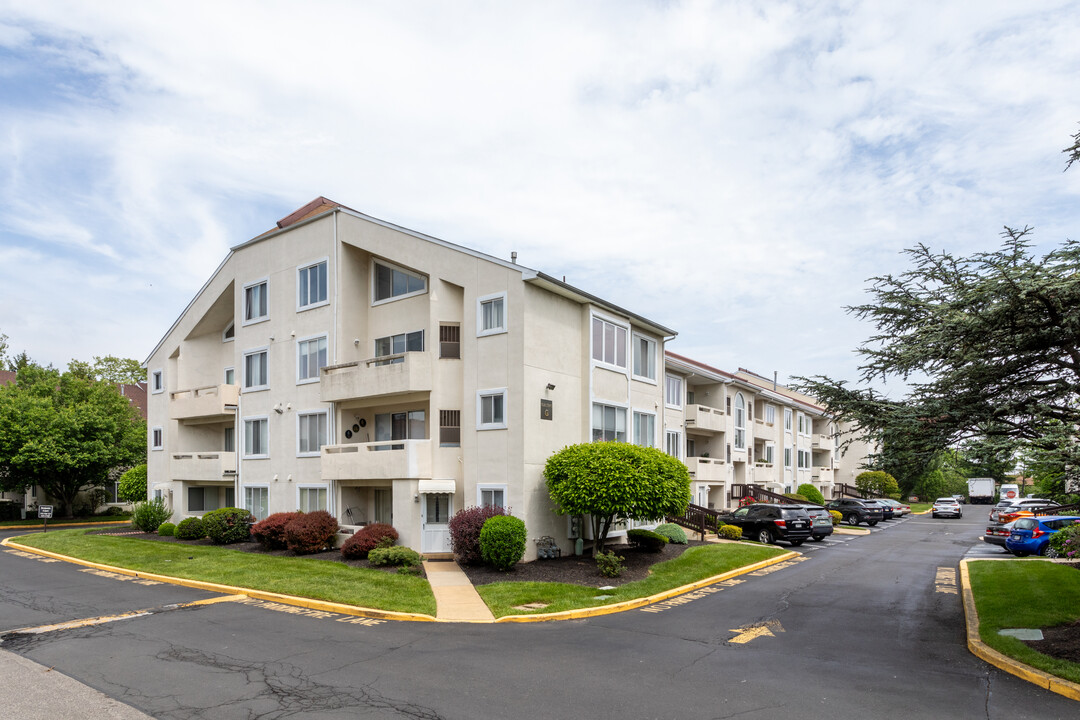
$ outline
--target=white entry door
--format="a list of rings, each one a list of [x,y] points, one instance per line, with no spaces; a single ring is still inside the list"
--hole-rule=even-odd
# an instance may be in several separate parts
[[[453,511],[453,495],[446,493],[427,493],[422,495],[422,545],[421,552],[427,553],[452,552],[448,520]]]

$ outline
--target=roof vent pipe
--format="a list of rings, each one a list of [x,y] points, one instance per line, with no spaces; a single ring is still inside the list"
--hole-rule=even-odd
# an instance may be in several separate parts
[[[515,264],[517,263],[517,252],[512,250],[511,255],[511,262]]]
[[[778,371],[774,370],[774,374],[773,391],[775,392],[777,389],[777,385]]]

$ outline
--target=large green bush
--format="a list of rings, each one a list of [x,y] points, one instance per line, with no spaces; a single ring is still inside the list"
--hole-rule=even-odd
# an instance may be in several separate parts
[[[162,523],[168,521],[172,514],[163,498],[155,498],[151,500],[136,503],[133,512],[131,521],[133,526],[146,533],[156,532]]]
[[[411,548],[400,546],[375,548],[368,552],[368,561],[373,566],[400,566],[409,567],[422,565],[422,556]]]
[[[120,478],[117,493],[120,499],[129,502],[137,502],[145,500],[147,496],[147,464],[141,464],[130,469],[124,473]]]
[[[797,493],[805,497],[807,501],[814,504],[823,505],[825,504],[825,500],[821,492],[813,485],[809,483],[805,483],[798,486]]]
[[[190,541],[199,540],[207,536],[204,527],[202,519],[195,517],[189,517],[181,521],[175,528],[174,535],[177,539]]]
[[[511,516],[493,516],[485,522],[480,533],[481,554],[484,561],[497,569],[505,571],[511,569],[524,555],[527,535],[525,523],[518,518]]]
[[[249,538],[252,515],[248,510],[234,507],[226,507],[205,513],[202,519],[206,535],[215,544],[228,544],[245,541]]]
[[[730,540],[739,540],[742,536],[742,528],[735,525],[724,524],[719,527],[718,536]]]
[[[666,537],[656,532],[644,529],[632,529],[627,531],[627,538],[630,544],[636,548],[649,552],[657,553],[662,552],[668,541]]]
[[[477,565],[482,563],[479,541],[480,532],[484,524],[488,519],[497,515],[510,515],[508,509],[498,506],[487,505],[467,507],[454,514],[449,521],[452,550],[458,563],[465,565]]]
[[[1057,531],[1050,537],[1049,543],[1049,547],[1056,552],[1058,557],[1068,559],[1075,559],[1080,558],[1080,524],[1075,524]]]
[[[683,528],[673,523],[665,523],[655,527],[655,532],[666,537],[669,542],[675,544],[687,544],[687,536]]]
[[[159,536],[174,536],[176,527],[173,523],[165,522],[160,525],[157,531]]]
[[[899,490],[898,483],[892,475],[882,471],[864,471],[855,478],[855,485],[863,495],[892,497],[899,496]]]

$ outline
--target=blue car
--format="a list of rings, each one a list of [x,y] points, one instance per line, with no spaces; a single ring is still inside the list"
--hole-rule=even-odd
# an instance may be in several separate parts
[[[1012,523],[1012,530],[1005,543],[1006,549],[1019,558],[1031,555],[1047,556],[1049,549],[1049,538],[1057,531],[1076,523],[1080,523],[1080,516],[1039,516],[1019,518]]]

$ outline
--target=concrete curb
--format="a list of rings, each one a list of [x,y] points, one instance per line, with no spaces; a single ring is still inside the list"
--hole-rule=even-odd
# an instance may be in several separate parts
[[[857,535],[870,535],[871,531],[867,528],[857,528],[853,527],[843,528],[836,526],[833,529],[834,534]]]
[[[970,582],[968,563],[973,562],[984,562],[984,560],[965,560],[960,561],[961,590],[966,622],[966,630],[967,646],[972,653],[986,662],[1017,677],[1074,700],[1080,701],[1080,684],[1056,677],[1011,658],[985,644],[980,638],[979,621]],[[992,562],[996,560],[986,560]]]

